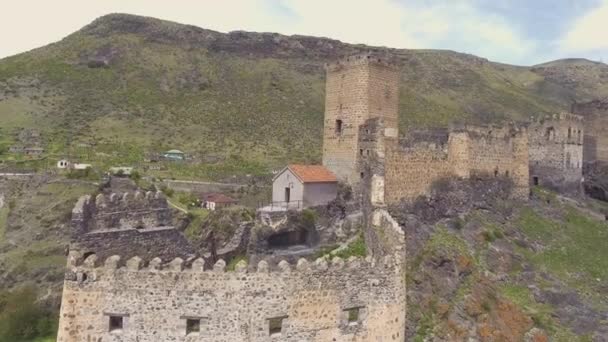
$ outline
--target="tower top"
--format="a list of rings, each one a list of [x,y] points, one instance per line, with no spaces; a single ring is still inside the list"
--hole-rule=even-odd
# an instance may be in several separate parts
[[[393,69],[398,70],[399,66],[395,57],[389,54],[385,53],[381,54],[376,52],[367,52],[344,57],[337,61],[330,63],[325,64],[326,71],[336,71],[341,69],[345,67],[361,65],[366,64],[372,64],[384,66]]]

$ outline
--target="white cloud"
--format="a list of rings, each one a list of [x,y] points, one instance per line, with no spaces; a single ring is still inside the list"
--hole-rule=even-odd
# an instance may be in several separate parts
[[[608,0],[604,0],[602,4],[585,15],[577,19],[563,37],[559,41],[559,47],[562,52],[569,53],[580,53],[597,51],[602,50],[608,50],[608,40],[606,36],[608,33]]]

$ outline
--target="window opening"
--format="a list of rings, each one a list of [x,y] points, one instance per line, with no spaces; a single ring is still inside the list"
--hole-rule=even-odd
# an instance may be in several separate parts
[[[186,322],[186,333],[187,335],[200,333],[200,319],[187,319]]]
[[[272,336],[280,335],[282,333],[283,323],[283,322],[286,317],[282,317],[271,318],[268,320],[269,326],[269,335]]]
[[[342,134],[343,128],[343,121],[338,119],[335,123],[335,132],[338,136]]]
[[[109,316],[109,330],[110,332],[114,332],[121,331],[123,328],[123,317],[121,316],[117,316],[113,315],[115,316]]]

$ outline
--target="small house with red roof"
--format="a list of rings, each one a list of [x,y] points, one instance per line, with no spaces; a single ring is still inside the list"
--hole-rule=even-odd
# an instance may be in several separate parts
[[[335,199],[337,195],[338,183],[337,177],[330,171],[322,165],[303,165],[291,164],[286,167],[275,175],[273,179],[273,191],[272,198],[274,206],[284,206],[288,209],[299,209],[326,204]]]
[[[210,210],[214,210],[236,205],[238,201],[222,193],[205,193],[200,196],[201,202],[202,207]]]

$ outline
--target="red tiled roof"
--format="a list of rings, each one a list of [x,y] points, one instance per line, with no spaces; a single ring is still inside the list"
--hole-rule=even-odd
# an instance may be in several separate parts
[[[288,168],[304,183],[334,182],[338,182],[336,176],[328,169],[321,165],[301,165],[293,164],[288,166]]]
[[[221,193],[206,193],[201,196],[201,199],[204,201],[219,203],[235,203],[238,202],[234,199],[228,196]]]

